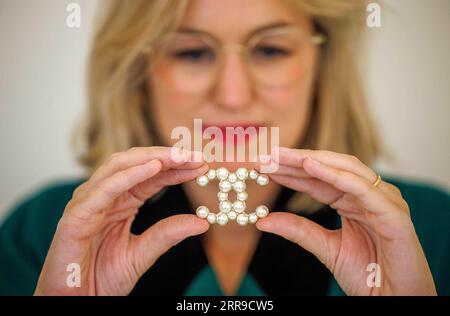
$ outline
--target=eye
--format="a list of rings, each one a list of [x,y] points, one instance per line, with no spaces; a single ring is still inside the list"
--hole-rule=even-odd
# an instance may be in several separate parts
[[[253,55],[258,58],[269,59],[284,57],[289,55],[289,51],[283,48],[278,47],[274,46],[257,46],[253,51]]]
[[[213,59],[214,58],[214,54],[210,49],[206,48],[195,48],[191,49],[180,50],[173,53],[174,57],[179,60],[191,62],[196,62],[209,61]]]

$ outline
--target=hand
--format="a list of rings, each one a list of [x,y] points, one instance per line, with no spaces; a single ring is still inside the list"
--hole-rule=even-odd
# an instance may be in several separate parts
[[[373,185],[377,177],[374,172],[355,157],[328,151],[306,150],[280,148],[278,171],[268,175],[271,179],[280,184],[308,195],[314,199],[337,210],[342,219],[342,228],[333,232],[305,218],[291,213],[279,212],[273,213],[257,222],[257,229],[276,234],[296,243],[316,256],[332,273],[346,295],[436,295],[435,285],[427,262],[410,218],[409,209],[398,188],[382,180],[377,187]],[[381,271],[381,287],[371,287],[366,283],[369,275],[367,268],[370,263],[377,263]]]
[[[173,185],[191,180],[206,172],[208,168],[205,163],[192,161],[193,153],[183,152],[184,160],[176,162],[171,159],[171,149],[166,147],[142,147],[115,154],[94,173],[89,180],[76,189],[60,220],[37,284],[35,295],[126,295],[132,290],[138,280],[154,263],[160,256],[173,246],[187,237],[205,232],[210,225],[194,215],[179,215],[170,217],[160,221],[138,236],[130,233],[130,228],[139,208],[149,198],[168,185]],[[68,287],[66,281],[68,277],[67,266],[72,263],[78,264],[81,269],[81,287]]]

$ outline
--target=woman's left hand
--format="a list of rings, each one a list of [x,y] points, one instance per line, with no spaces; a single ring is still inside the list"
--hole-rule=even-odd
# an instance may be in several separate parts
[[[257,222],[257,229],[276,234],[296,243],[313,254],[330,270],[341,287],[347,295],[436,295],[435,285],[426,259],[410,218],[409,209],[398,188],[382,180],[377,186],[373,185],[377,177],[376,173],[355,157],[328,151],[307,150],[280,148],[278,172],[268,174],[271,179],[280,184],[308,195],[314,199],[335,209],[342,219],[342,228],[336,231],[328,230],[304,217],[285,212],[275,212]],[[381,281],[378,287],[370,282],[370,264],[375,264],[381,274]]]

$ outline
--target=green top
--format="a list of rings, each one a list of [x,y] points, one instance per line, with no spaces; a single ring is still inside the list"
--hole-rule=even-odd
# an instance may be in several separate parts
[[[59,219],[67,203],[71,198],[74,189],[80,184],[81,180],[61,182],[50,185],[18,204],[12,211],[0,228],[0,295],[33,295],[39,274]],[[438,294],[450,296],[450,194],[434,186],[427,184],[383,177],[387,181],[397,186],[401,191],[411,210],[411,216],[435,280]],[[213,270],[210,266],[206,266],[192,281],[184,295],[224,295]],[[258,284],[248,272],[244,277],[236,295],[266,295]],[[332,281],[328,295],[339,295],[343,294],[336,282]]]

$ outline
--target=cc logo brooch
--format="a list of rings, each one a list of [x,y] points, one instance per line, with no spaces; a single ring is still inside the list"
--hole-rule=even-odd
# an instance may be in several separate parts
[[[249,214],[246,213],[246,202],[248,195],[246,192],[246,180],[254,180],[261,186],[265,186],[269,183],[269,179],[267,175],[260,174],[255,170],[248,171],[246,168],[238,168],[235,173],[231,173],[227,168],[222,167],[216,170],[211,168],[205,175],[197,177],[196,181],[199,186],[204,187],[211,181],[215,180],[219,181],[218,185],[219,191],[217,194],[219,205],[219,213],[212,213],[206,206],[199,206],[196,211],[197,216],[206,220],[211,224],[217,223],[222,226],[227,224],[231,220],[235,220],[238,224],[243,226],[249,223],[255,224],[259,218],[263,218],[267,216],[269,212],[268,207],[264,205],[257,206],[255,211]],[[228,195],[231,190],[236,191],[236,200],[232,202],[229,200]]]

